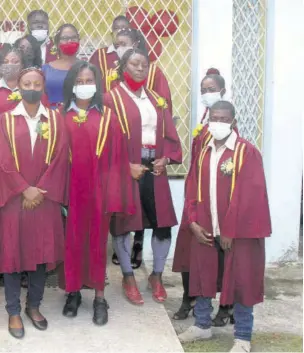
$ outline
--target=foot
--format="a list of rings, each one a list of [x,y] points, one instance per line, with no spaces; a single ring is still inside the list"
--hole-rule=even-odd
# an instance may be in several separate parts
[[[28,288],[28,274],[25,272],[24,271],[21,275],[21,287],[24,288]]]
[[[81,293],[79,292],[71,292],[70,294],[69,292],[67,299],[63,309],[63,315],[69,317],[76,317],[78,312],[78,309],[81,303]]]
[[[167,298],[167,294],[165,289],[162,283],[161,277],[162,276],[158,275],[151,274],[148,279],[149,285],[152,290],[152,297],[156,302],[161,303],[165,302],[165,301]]]
[[[23,323],[20,315],[15,315],[13,316],[9,316],[8,329],[9,333],[15,338],[17,339],[21,339],[23,338],[25,333]]]
[[[43,331],[47,329],[48,325],[48,323],[44,316],[40,313],[39,308],[31,308],[27,307],[25,310],[25,313],[31,321],[34,327],[41,331]]]
[[[183,301],[180,308],[179,309],[173,316],[173,319],[176,320],[183,320],[187,319],[190,313],[194,308],[194,302],[187,301]]]
[[[196,326],[191,326],[184,332],[178,335],[179,340],[183,343],[196,341],[199,340],[206,340],[211,338],[212,337],[212,333],[211,328],[205,329],[200,328]]]
[[[105,325],[108,321],[108,311],[109,307],[106,300],[103,298],[95,298],[94,302],[93,303],[94,314],[93,319],[93,323],[100,326]]]
[[[134,243],[132,251],[131,259],[132,267],[133,269],[137,269],[141,266],[142,262],[142,253],[143,247],[141,243]]]
[[[144,303],[144,301],[138,289],[137,284],[135,280],[134,276],[126,276],[128,277],[124,277],[122,281],[122,285],[124,293],[127,298],[132,304],[139,305],[143,305]]]
[[[234,324],[233,310],[233,306],[231,305],[227,305],[225,306],[220,306],[218,312],[215,317],[212,321],[212,326],[218,327],[222,327],[227,325],[229,321],[232,324]]]
[[[241,340],[239,339],[235,339],[234,342],[234,344],[230,352],[250,352],[251,350],[251,345],[250,341]]]

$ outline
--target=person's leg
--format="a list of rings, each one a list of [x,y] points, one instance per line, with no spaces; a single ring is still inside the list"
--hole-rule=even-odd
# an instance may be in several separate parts
[[[143,304],[143,300],[137,286],[132,267],[131,262],[130,233],[122,235],[117,235],[113,236],[113,240],[114,248],[119,260],[120,265],[123,275],[123,283],[122,283],[125,295],[133,303],[139,305]]]
[[[31,320],[33,324],[37,329],[41,330],[45,330],[47,327],[47,322],[44,316],[39,312],[40,305],[43,298],[46,278],[46,264],[37,265],[36,271],[32,271],[28,272],[28,291],[26,309],[26,313]]]
[[[142,263],[142,258],[143,244],[144,234],[144,230],[140,231],[136,231],[134,237],[134,241],[133,245],[131,258],[132,266],[133,269],[136,269],[140,267]]]
[[[212,307],[211,298],[207,298],[200,296],[196,298],[196,303],[194,308],[195,318],[195,324],[189,328],[184,332],[178,336],[181,342],[187,342],[191,341],[208,339],[212,337],[211,327],[212,323],[211,316],[212,311]]]
[[[195,297],[190,297],[189,294],[189,279],[190,275],[189,272],[182,272],[181,274],[182,278],[183,290],[184,288],[182,303],[178,311],[174,314],[173,319],[176,320],[186,320],[190,312],[194,307],[194,305]]]

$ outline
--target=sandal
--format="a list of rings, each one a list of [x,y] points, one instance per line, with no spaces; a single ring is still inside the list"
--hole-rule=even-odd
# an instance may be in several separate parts
[[[176,320],[183,320],[187,319],[191,311],[193,311],[195,304],[190,302],[182,302],[181,306],[177,312],[173,315],[173,319]],[[194,316],[194,311],[193,314]]]
[[[112,256],[112,263],[115,265],[120,265],[120,263],[117,256],[115,252],[114,252]]]
[[[131,262],[132,266],[133,269],[137,269],[141,266],[142,262],[142,259],[137,259],[138,255],[142,252],[143,248],[142,244],[140,243],[135,243],[133,246],[131,258]]]
[[[218,312],[215,317],[212,321],[212,326],[217,327],[223,327],[227,325],[229,323],[233,325],[235,323],[233,315],[233,306],[229,306],[231,305],[227,306],[220,306]]]

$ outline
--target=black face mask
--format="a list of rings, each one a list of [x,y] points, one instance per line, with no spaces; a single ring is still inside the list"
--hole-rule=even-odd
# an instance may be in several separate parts
[[[20,89],[20,92],[23,100],[28,103],[30,104],[34,104],[39,102],[41,99],[43,92],[44,91],[26,90]]]

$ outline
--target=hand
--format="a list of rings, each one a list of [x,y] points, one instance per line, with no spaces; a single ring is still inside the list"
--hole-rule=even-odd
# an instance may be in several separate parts
[[[138,164],[134,164],[130,163],[130,165],[131,175],[133,179],[138,180],[142,177],[147,170],[149,170],[148,168],[142,165]]]
[[[27,200],[28,199],[23,199],[22,204],[22,208],[26,210],[32,210],[39,206],[43,201],[44,198],[40,193],[41,197],[42,198],[36,199],[33,201],[32,202]]]
[[[153,168],[154,173],[158,176],[164,173],[166,169],[168,162],[167,158],[164,158],[164,157],[160,159],[157,159],[153,162],[152,163],[154,167]]]
[[[47,193],[47,192],[38,188],[34,187],[30,187],[24,191],[23,194],[24,198],[27,200],[32,202],[33,201],[37,198],[39,199],[39,195]]]
[[[190,226],[190,228],[193,233],[196,237],[197,241],[201,244],[203,244],[212,247],[213,245],[213,239],[212,235],[205,230],[205,229],[200,226],[195,222],[193,222]]]
[[[220,242],[221,248],[225,251],[230,251],[232,247],[232,243],[233,239],[222,236],[220,236]]]

